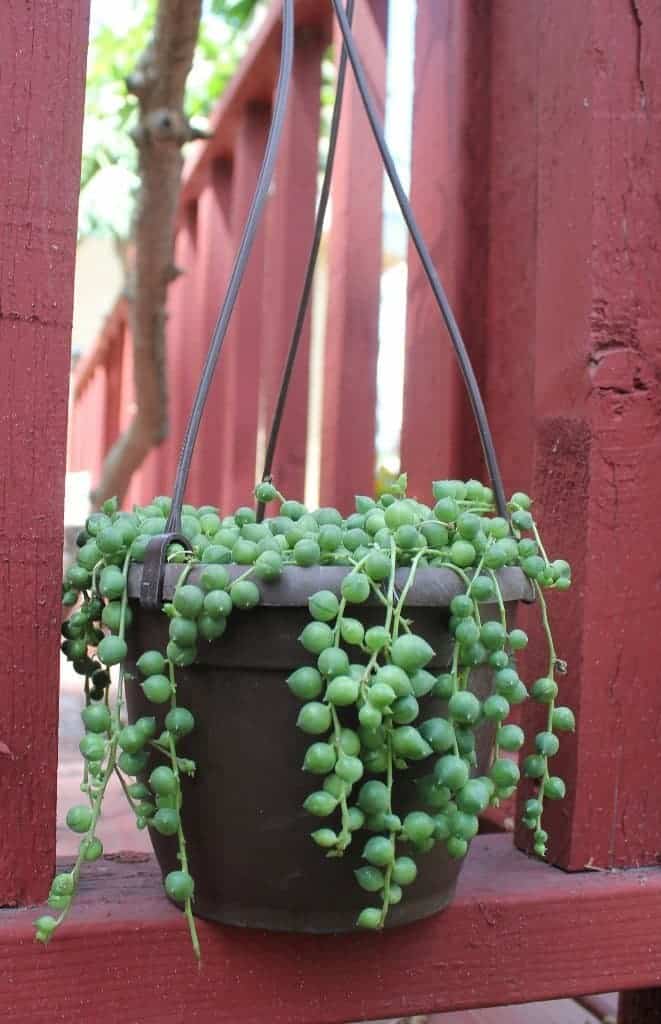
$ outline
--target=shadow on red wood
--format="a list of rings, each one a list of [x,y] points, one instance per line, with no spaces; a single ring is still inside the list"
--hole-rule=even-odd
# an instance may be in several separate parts
[[[262,1024],[265,1019],[288,1024],[338,1024],[345,1021],[502,1004],[608,990],[656,985],[661,979],[661,945],[657,923],[661,914],[661,869],[567,874],[516,852],[508,836],[476,838],[452,907],[428,920],[380,935],[322,936],[285,936],[199,923],[205,958],[200,970],[193,962],[183,916],[163,899],[159,872],[152,860],[120,856],[98,863],[95,882],[84,881],[79,905],[74,909],[67,937],[45,949],[33,941],[34,910],[0,911],[0,953],[4,967],[0,982],[0,1004],[10,1008],[9,1024],[49,1024],[63,1016],[71,1024],[89,1024],[90,1016],[99,1010],[99,990],[113,1013],[98,1020],[132,1019],[137,992],[149,992],[149,999],[141,1000],[141,1022],[147,1024],[211,1018],[218,1024]],[[145,948],[154,941],[159,953],[145,958]]]

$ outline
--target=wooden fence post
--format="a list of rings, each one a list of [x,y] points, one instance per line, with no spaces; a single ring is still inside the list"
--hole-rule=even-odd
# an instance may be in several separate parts
[[[374,458],[379,298],[382,257],[382,209],[383,167],[349,69],[336,158],[332,196],[333,218],[330,242],[330,273],[324,373],[321,472],[321,503],[337,505],[346,512],[351,511],[354,494],[373,492],[375,469]],[[368,72],[371,89],[383,112],[385,100],[386,51],[388,0],[369,0],[356,6],[355,35]]]
[[[570,666],[561,698],[577,710],[577,735],[566,739],[553,770],[568,780],[568,799],[548,807],[551,861],[571,870],[657,864],[660,856],[661,808],[653,782],[661,772],[659,663],[661,656],[659,623],[661,558],[653,536],[661,500],[661,406],[659,400],[661,320],[658,179],[661,150],[659,135],[659,88],[655,61],[661,49],[661,19],[640,17],[635,6],[623,1],[610,6],[594,0],[580,8],[566,1],[534,7],[537,61],[537,136],[525,142],[537,149],[535,406],[537,441],[535,483],[550,551],[571,559],[576,581],[569,594],[550,599],[562,656]],[[525,46],[521,23],[531,9],[525,2],[508,6],[512,26]]]
[[[411,199],[416,216],[458,321],[480,384],[484,381],[483,364],[487,286],[488,230],[490,5],[480,1],[472,3],[419,4],[417,14]],[[446,477],[484,476],[476,429],[448,334],[413,245],[409,246],[407,331],[401,462],[409,477],[409,493],[429,501],[430,480]]]
[[[3,7],[3,29],[0,39],[0,181],[0,344],[4,376],[0,406],[0,607],[0,662],[4,676],[0,713],[0,905],[37,901],[46,895],[54,863],[60,601],[67,403],[84,83],[89,7],[87,0],[47,0],[39,5],[10,0]]]

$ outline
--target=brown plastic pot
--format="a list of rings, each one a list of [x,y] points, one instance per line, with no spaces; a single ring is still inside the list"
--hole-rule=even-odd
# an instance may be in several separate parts
[[[180,755],[197,761],[196,775],[183,780],[183,821],[191,872],[195,880],[194,912],[201,917],[228,924],[265,929],[320,933],[353,930],[357,915],[371,898],[360,890],[352,872],[364,863],[360,856],[367,835],[360,833],[342,859],[327,858],[309,837],[311,831],[328,823],[311,817],[300,805],[321,780],[300,770],[309,738],[295,727],[300,705],[284,683],[288,674],[301,665],[315,662],[296,640],[309,619],[308,597],[321,588],[337,592],[347,570],[335,567],[287,568],[278,584],[260,584],[263,604],[250,611],[233,611],[225,635],[218,641],[200,644],[198,661],[192,667],[177,670],[178,703],[192,710],[197,728],[179,745]],[[463,587],[450,570],[421,569],[406,600],[416,629],[437,652],[431,666],[437,672],[447,666],[450,642],[447,626],[449,602]],[[419,877],[389,914],[389,927],[411,922],[441,910],[452,900],[461,866],[439,845],[419,859]],[[143,568],[136,564],[130,569],[129,588],[134,614],[129,636],[128,674],[138,676],[134,661],[147,649],[164,650],[168,639],[168,618],[161,612],[144,611],[137,603]],[[416,806],[414,780],[431,769],[426,761],[397,774],[393,805],[401,817]],[[533,599],[530,584],[519,569],[505,569],[498,575],[506,603]],[[130,718],[156,714],[160,726],[167,710],[147,702],[135,680],[127,680],[127,699]],[[152,843],[163,874],[178,868],[176,839],[150,832]],[[488,724],[478,731],[478,775],[486,770],[494,733]],[[383,622],[383,609],[376,600],[359,608],[360,619],[367,625]],[[483,699],[490,690],[489,670],[482,668],[471,674],[471,688]],[[164,600],[171,598],[182,566],[165,567]],[[443,702],[427,698],[424,706],[427,717],[445,712]],[[485,606],[483,618],[495,618],[497,606]],[[202,570],[194,568],[187,580],[194,583]],[[397,583],[402,587],[408,570],[400,570]],[[230,566],[234,577],[245,567]]]

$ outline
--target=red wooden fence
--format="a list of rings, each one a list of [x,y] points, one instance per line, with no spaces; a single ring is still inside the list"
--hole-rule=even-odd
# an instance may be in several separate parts
[[[402,963],[402,941],[283,939],[208,932],[214,1003],[181,964],[170,910],[152,895],[150,871],[132,880],[122,867],[108,867],[108,890],[116,901],[109,938],[104,903],[89,905],[90,925],[73,924],[67,963],[95,944],[94,992],[105,982],[123,1007],[115,935],[143,942],[157,924],[165,929],[163,989],[173,1021],[187,1009],[201,1020],[255,1020],[278,1004],[282,1021],[330,1021],[590,991],[660,985],[661,807],[655,784],[661,770],[659,663],[661,659],[661,561],[653,533],[661,501],[661,306],[659,236],[661,2],[657,0],[555,0],[418,0],[411,197],[454,302],[481,379],[508,489],[531,487],[540,501],[551,548],[573,560],[577,585],[554,609],[562,655],[569,662],[568,699],[577,712],[577,741],[564,744],[558,767],[571,792],[552,822],[551,862],[576,874],[528,862],[504,836],[477,842],[456,910],[408,935],[412,956]],[[0,457],[7,465],[12,489],[0,493],[0,528],[24,558],[21,570],[2,562],[11,615],[0,624],[5,664],[26,695],[18,705],[15,685],[0,709],[0,761],[2,833],[0,881],[5,902],[40,897],[52,862],[55,665],[46,653],[55,636],[60,535],[34,540],[45,515],[61,504],[64,389],[78,127],[64,99],[80,104],[83,6],[68,0],[66,46],[62,18],[49,3],[30,51],[31,8],[10,0],[10,27],[22,42],[21,60],[38,62],[43,134],[26,133],[20,167],[40,168],[55,151],[49,207],[35,187],[9,202],[7,224],[38,223],[45,233],[27,261],[5,272],[0,330],[10,343],[9,433],[0,438]],[[333,32],[327,0],[299,0],[295,87],[276,183],[204,425],[188,491],[190,501],[220,501],[225,508],[247,500],[255,479],[258,439],[272,405],[313,220],[320,57]],[[172,433],[136,477],[128,500],[145,500],[171,487],[181,434],[262,149],[277,66],[278,10],[273,10],[215,115],[213,136],[186,167],[176,259],[184,273],[171,287],[168,338]],[[333,200],[323,374],[322,501],[347,506],[353,493],[370,492],[373,477],[378,301],[381,266],[381,171],[353,87],[347,93]],[[442,475],[482,474],[479,453],[448,346],[415,260],[410,257],[402,456],[416,492]],[[69,467],[97,470],[132,402],[129,337],[121,301],[75,378]],[[286,491],[301,496],[308,422],[307,357],[303,353],[274,474]],[[383,102],[388,0],[358,0],[357,31],[374,90]],[[26,925],[7,917],[7,950],[21,940],[21,979],[30,986],[44,961],[31,952]],[[27,91],[0,108],[4,134],[27,112]],[[367,987],[347,995],[347,941]],[[269,978],[256,992],[248,969],[257,956],[269,957]],[[52,275],[39,262],[47,244],[60,247]],[[165,1004],[154,1001],[143,1020],[164,1020]],[[95,993],[82,986],[80,1021]],[[71,1011],[64,989],[56,988],[57,1008]],[[3,149],[8,179],[23,181]],[[6,293],[14,271],[23,291]],[[10,231],[4,253],[21,243]],[[590,869],[640,868],[594,875]],[[183,981],[173,993],[170,969]],[[314,1003],[312,980],[325,999]],[[151,964],[139,985],[153,981]]]
[[[0,700],[0,905],[37,901],[47,894],[55,853],[59,615],[67,401],[77,203],[88,8],[88,0],[47,0],[38,7],[20,0],[4,3],[0,58],[0,348],[3,372],[0,406],[0,658],[3,696]]]

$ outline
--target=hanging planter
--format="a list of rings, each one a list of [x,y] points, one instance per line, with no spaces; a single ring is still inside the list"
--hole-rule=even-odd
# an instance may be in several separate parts
[[[83,804],[70,810],[66,822],[82,839],[74,868],[54,878],[49,903],[59,916],[44,915],[36,922],[37,938],[47,942],[69,910],[84,863],[103,854],[96,828],[108,780],[118,772],[139,828],[149,828],[168,896],[184,908],[198,956],[194,916],[251,927],[318,932],[381,928],[413,921],[442,909],[452,898],[459,871],[483,812],[515,791],[521,771],[510,755],[525,744],[521,728],[507,721],[511,708],[532,696],[548,708],[548,727],[535,737],[535,752],[523,761],[523,774],[537,781],[537,795],[526,803],[524,822],[533,832],[535,853],[544,857],[547,837],[542,824],[544,801],[564,796],[564,782],[552,774],[550,759],[558,752],[557,733],[574,728],[570,709],[556,706],[558,661],[550,630],[543,590],[570,586],[570,566],[547,558],[525,493],[506,501],[484,409],[461,337],[390,158],[351,36],[352,1],[332,0],[344,38],[326,172],[309,266],[270,438],[263,481],[256,489],[257,506],[223,517],[216,508],[183,506],[183,495],[203,408],[271,179],[284,113],[293,46],[293,7],[284,0],[281,70],[264,164],[187,429],[173,494],[127,514],[111,501],[87,520],[75,563],[65,577],[64,604],[78,607],[64,624],[64,651],[85,679]],[[349,516],[330,508],[311,511],[278,493],[270,478],[278,428],[307,306],[330,181],[348,55],[385,164],[458,356],[480,432],[492,488],[475,481],[431,481],[429,494],[408,498],[404,474],[379,501],[359,496]],[[548,651],[548,673],[528,689],[517,673],[516,657],[528,638],[512,623],[517,601],[535,599],[541,612]],[[109,671],[118,665],[117,686],[111,699]]]
[[[388,754],[379,730],[363,729],[360,718],[371,717],[387,727],[392,709],[393,744],[420,744],[413,757],[399,756],[407,771],[396,771],[390,804],[404,824],[428,805],[420,795],[429,782],[431,749],[446,753],[453,748],[447,701],[433,694],[452,659],[448,623],[450,602],[464,587],[451,570],[420,569],[406,599],[406,612],[415,622],[415,631],[435,650],[431,660],[411,676],[384,668],[407,692],[398,697],[374,681],[389,659],[385,647],[363,685],[367,703],[343,703],[342,686],[353,692],[370,659],[366,645],[383,640],[384,607],[374,595],[331,622],[341,642],[316,654],[305,650],[299,640],[315,649],[329,638],[329,617],[340,605],[348,569],[333,566],[303,567],[285,566],[278,582],[259,582],[260,604],[249,612],[234,611],[220,640],[198,643],[194,664],[176,670],[177,702],[192,712],[196,728],[178,744],[177,755],[195,762],[195,775],[183,778],[181,818],[186,839],[190,874],[195,880],[195,913],[215,921],[270,929],[323,932],[352,929],[367,900],[354,875],[367,869],[361,852],[372,833],[362,830],[386,796],[384,781]],[[441,909],[452,898],[461,863],[439,843],[419,863],[415,886],[387,916],[389,926],[412,921]],[[170,621],[163,613],[138,611],[127,636],[132,652],[167,651]],[[166,712],[153,705],[136,681],[126,688],[131,721],[155,715],[157,736],[165,728]],[[487,775],[497,723],[485,719],[475,733],[475,766],[478,775]],[[348,754],[344,772],[362,774],[352,787],[330,769],[317,777],[310,752],[318,754],[320,743],[330,746],[335,769],[342,771],[340,750]],[[178,868],[176,840],[152,830],[155,851],[165,876]],[[351,842],[342,857],[323,857],[324,850],[338,851],[343,812],[332,783],[345,790],[350,809]],[[531,586],[516,569],[501,575],[501,590],[507,603],[530,596]],[[204,588],[236,577],[242,570],[230,565],[227,575],[195,566],[185,584]],[[470,692],[483,702],[492,690],[491,672],[484,666],[471,671]],[[165,572],[164,600],[173,601],[180,567],[170,565]],[[501,624],[495,597],[480,606],[483,623]],[[209,607],[227,607],[228,589],[206,590]],[[129,576],[129,598],[139,595],[141,568],[135,565]],[[322,618],[319,639],[310,633],[310,604]],[[317,673],[317,663],[335,662],[334,682]],[[394,578],[399,593],[406,586],[409,570],[401,569]],[[328,695],[334,685],[337,704],[323,703],[322,678]],[[142,676],[130,657],[125,670],[137,680]],[[364,882],[375,884],[381,877],[372,866]],[[342,724],[338,745],[332,726],[332,716]],[[321,848],[309,839],[319,828]],[[427,722],[415,733],[410,722]]]

